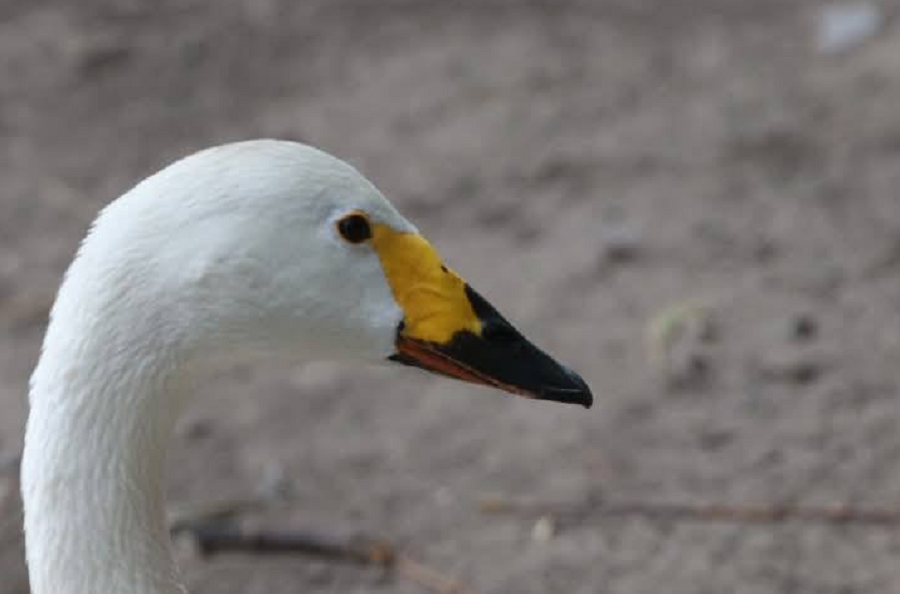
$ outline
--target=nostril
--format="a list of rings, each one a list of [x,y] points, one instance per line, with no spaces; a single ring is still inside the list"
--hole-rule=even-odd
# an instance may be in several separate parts
[[[489,319],[482,322],[482,337],[486,340],[491,342],[510,343],[517,342],[521,339],[519,333],[511,326],[503,320]]]

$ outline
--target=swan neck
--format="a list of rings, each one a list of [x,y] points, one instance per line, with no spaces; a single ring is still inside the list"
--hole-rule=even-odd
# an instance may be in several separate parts
[[[167,447],[182,400],[181,384],[165,371],[165,365],[148,352],[134,352],[132,361],[124,361],[122,352],[110,353],[88,344],[52,344],[52,323],[45,350],[32,381],[31,409],[27,426],[22,475],[27,557],[32,594],[95,594],[99,592],[130,594],[184,594],[171,553],[164,502]]]

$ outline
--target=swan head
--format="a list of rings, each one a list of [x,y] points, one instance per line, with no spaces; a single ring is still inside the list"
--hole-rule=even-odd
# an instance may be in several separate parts
[[[304,357],[399,363],[529,397],[591,405],[591,392],[579,376],[533,345],[441,259],[434,247],[352,166],[316,149],[294,142],[262,140],[225,145],[188,156],[150,177],[107,207],[100,216],[65,282],[72,283],[79,267],[98,268],[98,286],[118,287],[115,291],[97,289],[102,299],[130,302],[131,319],[118,321],[177,339],[186,350],[194,353],[263,351]]]

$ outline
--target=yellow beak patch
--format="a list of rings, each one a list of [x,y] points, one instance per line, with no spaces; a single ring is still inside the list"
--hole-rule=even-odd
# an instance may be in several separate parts
[[[396,300],[404,312],[404,327],[402,333],[406,337],[439,344],[448,344],[457,332],[466,330],[480,336],[481,323],[474,311],[465,291],[465,281],[453,271],[445,266],[435,248],[420,235],[413,233],[401,233],[383,224],[373,223],[371,244],[380,258],[386,278]]]

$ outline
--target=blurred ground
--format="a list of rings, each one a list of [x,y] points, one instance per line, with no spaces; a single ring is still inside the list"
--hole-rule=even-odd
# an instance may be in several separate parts
[[[254,519],[266,525],[341,527],[389,537],[425,562],[460,577],[481,593],[892,593],[900,590],[900,534],[888,527],[705,524],[626,518],[568,523],[545,543],[532,539],[533,517],[482,515],[474,502],[485,493],[569,502],[591,497],[679,502],[892,504],[900,502],[900,444],[897,365],[900,361],[900,31],[894,18],[900,2],[882,2],[888,20],[874,39],[839,55],[821,55],[813,36],[822,2],[759,0],[610,0],[593,2],[279,1],[55,2],[6,0],[0,7],[0,456],[18,452],[26,408],[26,385],[60,275],[97,210],[142,177],[186,152],[228,140],[264,136],[302,139],[354,162],[440,247],[447,260],[543,346],[586,375],[599,403],[592,411],[513,399],[405,370],[334,367],[236,368],[211,381],[184,422],[173,461],[172,501],[193,502],[248,493],[279,471],[293,486],[296,503]],[[185,576],[194,593],[421,592],[419,587],[374,571],[298,559],[222,558],[207,564],[185,553]],[[0,485],[0,593],[26,593],[13,480],[6,475]]]

